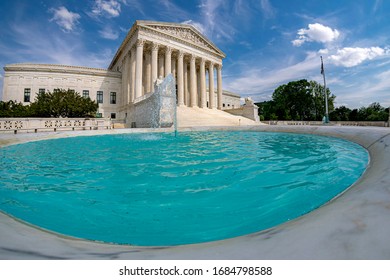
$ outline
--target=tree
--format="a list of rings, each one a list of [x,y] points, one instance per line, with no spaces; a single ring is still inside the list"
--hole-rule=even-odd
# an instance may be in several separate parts
[[[261,120],[276,120],[277,118],[276,114],[275,113],[275,102],[271,100],[272,101],[266,101],[258,103],[254,103],[260,108],[258,109],[259,115]]]
[[[94,117],[98,109],[98,105],[97,102],[93,101],[88,97],[87,98],[83,97],[78,93],[70,89],[66,90],[62,89],[55,89],[52,93],[50,91],[38,94],[35,100],[31,105],[32,111],[34,116],[39,117],[74,117]]]
[[[389,109],[381,106],[380,103],[375,102],[366,107],[362,107],[358,109],[354,109],[352,110],[344,106],[339,107],[334,110],[331,114],[330,119],[336,121],[388,121],[389,115]]]
[[[352,110],[344,106],[342,106],[337,108],[332,112],[330,114],[330,119],[334,121],[349,121],[351,117]]]
[[[5,102],[3,101],[0,102],[0,118],[24,117],[29,117],[31,114],[31,109],[29,105],[25,106],[21,103],[18,103],[15,101],[10,100]]]
[[[379,104],[381,103],[374,102],[367,107],[361,107],[358,111],[358,115],[357,119],[360,121],[387,121],[389,115],[388,110],[387,110]]]
[[[278,119],[289,120],[321,120],[325,113],[325,98],[323,92],[323,86],[319,85],[316,81],[308,81],[304,79],[302,80],[289,82],[276,88],[272,96],[274,104],[272,112],[268,112],[270,117],[273,112],[277,116]],[[334,106],[333,104],[336,97],[330,93],[330,91],[327,87],[329,110],[333,110]]]

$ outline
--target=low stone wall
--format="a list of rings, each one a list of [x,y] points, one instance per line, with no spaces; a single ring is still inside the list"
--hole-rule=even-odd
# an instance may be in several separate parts
[[[261,122],[267,124],[272,125],[320,125],[324,124],[320,121],[282,121],[274,120],[271,120],[267,121],[263,121]]]
[[[371,122],[363,121],[354,122],[350,121],[331,121],[329,125],[344,126],[364,126],[385,127],[389,127],[389,123],[388,122],[380,121],[375,121]],[[261,122],[267,124],[272,125],[321,125],[324,123],[321,121],[284,121],[274,120],[271,120],[267,121],[263,121]]]
[[[112,125],[110,119],[96,119],[74,118],[0,118],[0,133],[8,133],[29,132],[58,131],[56,130],[82,130],[111,129]]]
[[[366,126],[385,127],[389,127],[389,123],[388,122],[380,121],[360,121],[356,122],[348,121],[344,121],[332,122],[331,120],[331,124],[339,125],[344,126]]]

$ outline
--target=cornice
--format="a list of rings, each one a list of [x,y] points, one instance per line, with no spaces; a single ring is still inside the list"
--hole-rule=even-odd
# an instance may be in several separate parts
[[[223,95],[235,97],[241,97],[239,94],[235,93],[225,90],[222,91]]]
[[[8,72],[18,71],[29,72],[36,72],[59,73],[76,74],[87,75],[91,75],[98,76],[120,78],[122,73],[111,71],[106,69],[76,66],[49,64],[20,63],[19,64],[11,64],[4,66],[4,70]]]

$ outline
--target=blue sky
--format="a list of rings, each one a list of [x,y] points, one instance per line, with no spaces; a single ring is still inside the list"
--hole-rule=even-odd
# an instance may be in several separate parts
[[[86,0],[1,0],[0,5],[0,66],[13,63],[31,62],[75,65],[106,68],[135,20],[152,20],[192,24],[227,54],[223,68],[223,87],[245,97],[249,96],[256,101],[270,100],[274,89],[278,86],[293,80],[302,79],[314,80],[323,83],[320,71],[320,56],[323,55],[328,87],[336,97],[336,105],[357,108],[368,105],[373,102],[380,102],[382,106],[390,106],[390,1],[384,0],[290,0]],[[0,70],[0,86],[2,91],[4,71]]]

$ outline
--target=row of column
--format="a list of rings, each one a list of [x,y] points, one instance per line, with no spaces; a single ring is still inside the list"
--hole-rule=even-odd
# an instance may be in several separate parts
[[[215,101],[214,90],[214,63],[210,61],[206,63],[204,58],[198,58],[194,55],[185,53],[181,50],[177,50],[177,60],[172,65],[172,49],[168,46],[164,47],[165,51],[165,57],[157,55],[160,47],[157,43],[152,43],[150,53],[144,53],[145,40],[137,40],[136,45],[125,58],[122,69],[124,85],[123,89],[125,93],[125,103],[130,103],[144,94],[153,91],[155,81],[161,76],[165,77],[171,73],[175,76],[177,83],[177,98],[179,107],[185,105],[193,107],[198,106],[202,108],[207,108],[206,89],[206,69],[209,76],[209,102],[208,107],[222,109],[222,65],[216,64],[217,74],[217,105]],[[196,63],[197,59],[200,59],[199,68],[199,72],[197,73]],[[188,63],[184,56],[190,56],[189,67],[189,74],[188,71]],[[198,103],[198,93],[201,97]],[[144,54],[145,55],[146,65],[144,62]],[[200,87],[198,92],[198,86]]]

